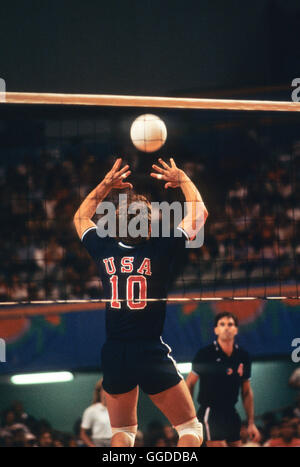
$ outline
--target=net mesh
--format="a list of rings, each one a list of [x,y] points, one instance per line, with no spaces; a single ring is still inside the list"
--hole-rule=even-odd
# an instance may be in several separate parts
[[[145,195],[152,201],[184,200],[179,190],[164,190],[163,183],[150,178],[151,167],[159,155],[165,158],[172,156],[197,186],[209,211],[209,216],[205,226],[204,244],[201,248],[187,249],[185,261],[178,270],[170,293],[179,300],[258,298],[299,298],[300,250],[299,236],[300,216],[300,142],[299,133],[300,115],[289,113],[224,111],[176,109],[150,109],[39,105],[15,105],[3,104],[0,108],[0,164],[1,224],[0,299],[2,305],[33,302],[71,302],[85,300],[103,300],[103,292],[96,267],[78,240],[73,224],[73,216],[84,197],[98,184],[111,167],[116,157],[121,156],[130,166],[133,175],[129,179],[134,185],[136,192]],[[168,130],[167,142],[159,152],[148,154],[139,152],[130,141],[130,125],[142,113],[157,114],[165,123]],[[116,201],[117,192],[112,192],[109,199]]]

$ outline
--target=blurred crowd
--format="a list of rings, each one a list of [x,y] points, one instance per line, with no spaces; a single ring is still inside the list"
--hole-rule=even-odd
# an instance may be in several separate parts
[[[230,154],[222,154],[218,147],[218,156],[209,158],[203,154],[177,156],[177,161],[198,186],[207,206],[210,215],[205,227],[205,241],[202,248],[187,250],[188,258],[185,268],[176,284],[182,289],[183,281],[186,287],[199,288],[200,279],[202,289],[237,285],[247,287],[267,283],[282,284],[298,280],[300,271],[300,191],[299,187],[300,171],[300,142],[293,139],[279,146],[274,145],[269,131],[263,125],[255,130],[243,130],[246,141],[242,144],[237,141],[235,150]],[[17,162],[2,164],[0,168],[0,183],[2,223],[1,233],[0,292],[0,301],[18,300],[71,299],[101,298],[102,290],[95,267],[82,247],[75,233],[72,218],[80,203],[91,189],[95,187],[112,165],[114,157],[101,157],[97,151],[93,152],[82,142],[75,151],[73,147],[57,146],[20,157]],[[134,172],[137,191],[151,196],[151,200],[176,199],[175,190],[165,190],[145,174],[150,172],[151,162],[134,153],[126,157]],[[240,154],[246,146],[248,152]]]
[[[25,412],[22,402],[16,400],[9,408],[2,413],[2,422],[0,426],[0,447],[83,447],[87,445],[82,438],[80,427],[82,422],[79,418],[74,425],[73,433],[67,433],[55,430],[47,420],[39,420],[30,415]],[[259,443],[255,443],[249,439],[247,428],[247,423],[242,423],[241,433],[242,447],[300,447],[300,393],[295,406],[290,407],[273,412],[263,414],[256,422],[261,434],[261,439]],[[153,420],[148,425],[144,432],[138,430],[135,443],[135,447],[151,447],[166,448],[175,447],[178,439],[176,432],[172,427],[157,420]]]
[[[0,447],[84,447],[89,445],[82,440],[80,427],[82,422],[81,418],[75,422],[73,433],[66,433],[61,431],[55,430],[47,420],[39,420],[28,414],[24,410],[23,404],[19,401],[15,401],[9,408],[2,413],[2,418],[0,428]],[[152,421],[145,432],[138,430],[135,443],[136,447],[150,446],[165,447],[175,447],[177,442],[177,437],[176,433],[171,426],[163,424],[157,421]]]
[[[48,421],[43,419],[38,420],[25,412],[21,401],[16,401],[2,413],[2,422],[0,428],[0,447],[7,447],[76,447],[80,445],[75,434],[69,434],[60,432],[53,429]]]
[[[202,248],[191,251],[189,258],[190,264],[186,272],[190,281],[194,284],[195,270],[202,284],[215,288],[219,286],[230,287],[235,284],[247,288],[259,285],[272,285],[295,284],[300,278],[300,189],[300,142],[294,142],[291,146],[289,154],[280,152],[274,155],[265,154],[263,160],[255,161],[255,167],[249,164],[245,174],[237,161],[230,165],[230,175],[224,174],[227,183],[223,190],[223,204],[213,205],[213,210],[208,202],[208,209],[211,213],[205,226],[205,240]],[[234,175],[234,170],[239,171]],[[244,161],[245,167],[248,161]]]

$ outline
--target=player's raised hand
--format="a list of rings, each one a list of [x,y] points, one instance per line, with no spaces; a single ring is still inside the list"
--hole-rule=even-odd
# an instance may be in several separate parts
[[[112,168],[106,175],[103,181],[103,182],[108,188],[113,189],[123,189],[128,188],[132,189],[133,185],[132,184],[128,182],[124,182],[124,181],[131,173],[129,169],[129,165],[128,164],[121,168],[122,162],[122,158],[118,158],[114,164]]]
[[[157,173],[153,173],[149,174],[154,178],[159,180],[163,180],[167,182],[164,187],[166,189],[170,187],[175,188],[179,187],[187,178],[185,172],[177,167],[173,158],[170,158],[170,166],[160,158],[158,160],[161,165],[161,167],[155,164],[152,165],[153,169],[155,169]]]

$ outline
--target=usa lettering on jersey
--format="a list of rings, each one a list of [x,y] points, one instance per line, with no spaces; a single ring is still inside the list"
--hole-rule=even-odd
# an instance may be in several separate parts
[[[151,267],[151,260],[148,258],[144,258],[137,270],[137,274],[132,274],[134,272],[134,257],[128,256],[121,257],[120,266],[120,274],[131,274],[127,278],[126,287],[126,299],[127,307],[132,310],[139,310],[144,309],[147,305],[147,276],[152,276]],[[110,277],[110,281],[112,289],[111,300],[111,308],[117,309],[121,309],[121,301],[119,300],[118,287],[118,283],[119,279],[117,273],[116,275],[117,270],[114,257],[104,258],[103,261],[106,272]],[[138,289],[137,297],[133,296]]]

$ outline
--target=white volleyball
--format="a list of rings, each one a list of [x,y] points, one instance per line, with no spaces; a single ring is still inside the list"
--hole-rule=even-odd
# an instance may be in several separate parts
[[[141,151],[146,152],[153,152],[158,150],[162,147],[166,140],[167,136],[167,130],[164,122],[158,116],[151,114],[144,114],[135,119],[131,127],[130,133],[131,139],[136,148]]]

